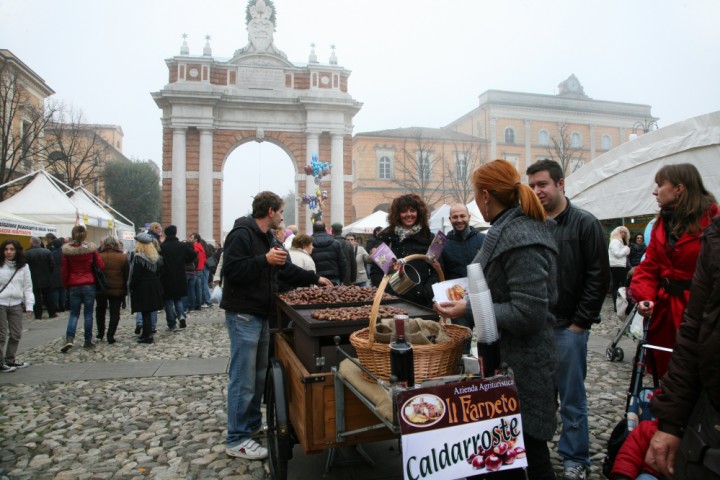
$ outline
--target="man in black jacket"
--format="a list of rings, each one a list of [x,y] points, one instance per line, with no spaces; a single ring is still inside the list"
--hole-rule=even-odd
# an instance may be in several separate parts
[[[556,378],[560,402],[562,429],[558,449],[564,461],[563,480],[584,480],[590,467],[586,392],[584,387],[587,359],[587,343],[591,326],[600,321],[600,311],[608,290],[609,276],[609,262],[605,237],[601,225],[593,215],[586,211],[573,206],[564,194],[564,178],[562,168],[556,161],[540,160],[526,170],[529,186],[535,191],[549,218],[553,218],[557,224],[554,233],[558,246],[558,301],[552,313],[556,316],[555,336],[559,360]]]
[[[163,288],[163,299],[165,303],[165,308],[167,325],[170,332],[178,329],[178,320],[181,328],[186,328],[185,308],[182,300],[187,294],[187,283],[185,275],[185,264],[193,262],[197,256],[197,254],[191,244],[179,241],[177,237],[177,229],[175,225],[170,225],[164,229],[165,239],[162,244],[161,251],[164,267],[161,272],[160,278]]]
[[[332,234],[339,243],[346,261],[345,275],[341,278],[343,285],[353,285],[357,277],[357,268],[356,255],[355,253],[356,247],[346,240],[342,235],[343,224],[337,223],[333,223],[331,226]]]
[[[340,244],[333,236],[327,233],[325,223],[321,221],[318,221],[313,223],[313,250],[311,254],[313,260],[316,266],[316,270],[318,274],[327,278],[335,285],[339,285],[345,277],[347,265],[347,260]]]
[[[274,245],[272,230],[278,228],[283,220],[283,200],[276,194],[267,191],[256,194],[252,207],[252,216],[237,218],[233,229],[227,237],[223,254],[223,294],[220,307],[225,309],[226,324],[230,339],[230,362],[228,376],[228,402],[226,455],[253,460],[267,458],[267,449],[259,445],[252,437],[262,430],[261,403],[269,353],[269,320],[274,304],[274,295],[277,290],[278,276],[291,285],[304,286],[315,284],[329,286],[331,281],[310,271],[303,270],[290,262],[286,251]]]
[[[55,311],[55,305],[51,298],[51,288],[52,274],[56,266],[55,266],[52,253],[47,249],[42,247],[40,238],[36,237],[32,237],[30,241],[30,248],[24,252],[31,273],[35,302],[33,309],[35,319],[42,319],[43,304],[45,304],[50,318],[58,317]],[[57,269],[61,268],[58,264]]]

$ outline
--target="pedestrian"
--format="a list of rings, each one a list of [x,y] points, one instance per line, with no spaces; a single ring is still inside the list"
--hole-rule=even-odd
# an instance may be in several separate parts
[[[154,343],[152,320],[152,312],[156,312],[164,307],[162,298],[162,288],[159,276],[162,262],[158,251],[153,244],[151,235],[145,234],[139,234],[135,237],[136,241],[132,262],[129,286],[132,313],[140,312],[142,319],[142,331],[138,343],[150,344]]]
[[[292,245],[292,241],[295,235],[297,235],[299,231],[297,226],[293,224],[294,225],[289,225],[286,230],[286,236],[284,244],[285,248],[289,251]]]
[[[684,314],[667,372],[662,379],[662,389],[651,399],[650,408],[658,420],[658,430],[652,438],[645,460],[653,468],[669,478],[686,479],[720,479],[720,467],[717,460],[717,454],[720,448],[720,438],[717,425],[720,425],[720,363],[717,358],[720,351],[720,217],[715,217],[703,234],[701,250],[693,278],[689,302]]]
[[[312,257],[319,275],[323,276],[331,280],[334,285],[340,285],[346,275],[347,262],[340,243],[331,235],[327,233],[325,223],[321,221],[317,221],[313,223],[313,246]]]
[[[28,364],[17,359],[16,355],[22,332],[23,309],[29,317],[35,302],[30,270],[26,263],[22,247],[17,240],[7,239],[0,244],[3,253],[2,262],[0,266],[0,373],[8,373],[27,366]]]
[[[101,342],[104,337],[106,324],[105,320],[108,309],[110,319],[107,331],[107,344],[114,344],[116,334],[120,319],[120,309],[127,293],[127,287],[129,275],[129,266],[127,258],[121,251],[116,238],[108,235],[103,241],[99,254],[105,265],[104,271],[108,286],[106,290],[96,293],[96,311],[97,339]]]
[[[340,223],[333,223],[331,226],[332,236],[339,242],[345,258],[346,259],[345,272],[342,282],[345,285],[353,285],[357,277],[357,264],[354,246],[343,237],[342,234],[343,225]]]
[[[354,234],[348,234],[345,238],[353,247],[353,251],[352,255],[354,256],[356,264],[356,277],[353,285],[364,287],[369,285],[369,279],[367,273],[366,266],[371,260],[369,255],[365,248],[357,244],[356,238]]]
[[[51,294],[52,290],[52,279],[54,271],[56,267],[53,259],[53,255],[51,251],[43,247],[40,237],[32,237],[30,241],[30,247],[25,253],[25,257],[27,264],[30,269],[33,286],[33,294],[35,299],[34,310],[34,315],[35,319],[41,319],[44,304],[48,312],[49,318],[56,318],[57,316]]]
[[[493,224],[488,231],[481,250],[472,261],[481,265],[491,293],[499,335],[500,360],[512,369],[519,397],[524,441],[528,464],[527,475],[534,480],[556,479],[547,442],[551,440],[556,430],[556,407],[554,382],[557,358],[553,329],[555,319],[551,310],[557,298],[556,267],[557,246],[546,220],[546,214],[540,202],[529,187],[520,183],[519,173],[512,164],[504,160],[496,160],[478,167],[471,176],[476,195],[476,202],[484,218]],[[473,318],[470,301],[441,302],[436,308],[441,315],[454,319],[463,316]],[[511,470],[498,477],[505,479],[526,479],[525,471]]]
[[[193,250],[194,254],[193,260],[185,263],[185,275],[187,286],[187,295],[183,299],[183,303],[185,311],[185,318],[189,312],[199,309],[199,303],[196,303],[196,293],[197,287],[196,283],[198,279],[197,275],[198,259],[199,255],[197,251],[194,247],[194,242],[189,240],[183,242],[190,246]]]
[[[96,344],[92,343],[93,327],[93,309],[96,295],[95,280],[93,269],[94,263],[100,270],[104,270],[105,266],[99,255],[95,244],[87,241],[87,231],[84,225],[76,225],[71,232],[72,241],[62,246],[62,272],[63,284],[68,290],[70,302],[70,312],[64,345],[60,350],[66,354],[73,346],[77,323],[82,306],[84,317],[84,348],[94,348]]]
[[[149,227],[146,233],[159,242],[161,242],[162,238],[161,238],[163,231],[161,224],[157,222],[152,222],[149,226]]]
[[[294,236],[291,248],[290,248],[289,253],[292,263],[299,267],[309,271],[316,272],[316,266],[311,255],[313,250],[313,238],[303,233],[299,233]]]
[[[472,261],[480,250],[484,241],[485,235],[470,225],[470,214],[466,204],[458,203],[450,208],[449,214],[452,228],[447,237],[447,242],[440,256],[439,261],[447,280],[450,280],[467,277],[467,267]],[[475,324],[471,317],[462,316],[455,319],[453,323],[473,329]],[[464,350],[464,354],[470,354],[471,342],[468,342]]]
[[[559,453],[563,460],[563,480],[584,480],[590,468],[588,418],[585,379],[587,368],[587,347],[589,331],[593,324],[600,322],[600,311],[608,290],[609,278],[609,264],[605,235],[599,222],[591,213],[573,206],[564,194],[564,174],[561,166],[553,160],[540,160],[526,170],[529,185],[535,192],[549,217],[555,220],[556,226],[553,232],[559,249],[557,282],[558,300],[551,312],[556,316],[555,337],[559,361],[556,378],[562,424],[558,447]]]
[[[674,345],[677,331],[690,295],[689,289],[700,249],[700,238],[703,231],[718,213],[718,206],[714,196],[705,187],[699,172],[693,164],[664,165],[655,175],[656,186],[653,191],[660,209],[651,233],[645,258],[635,269],[630,293],[637,304],[639,314],[650,319],[647,341],[653,345],[670,348]],[[649,350],[648,370],[656,373],[659,378],[665,374],[671,354],[667,352]]]
[[[414,254],[426,254],[432,242],[433,237],[428,224],[429,218],[427,204],[416,194],[407,194],[396,198],[392,202],[388,216],[389,226],[381,231],[378,235],[380,242],[387,244],[398,259]],[[432,284],[438,282],[439,278],[436,269],[423,260],[414,260],[407,264],[419,273],[420,283],[401,296],[408,300],[428,307],[432,306],[433,293]],[[379,285],[384,273],[377,265],[372,264],[370,278],[374,287]],[[388,284],[388,291],[392,289]]]
[[[57,238],[52,241],[51,253],[53,257],[54,267],[52,274],[51,285],[51,298],[56,312],[64,312],[68,307],[67,292],[62,283],[62,250],[61,248],[64,242],[63,238]]]
[[[646,252],[647,246],[644,242],[644,234],[636,234],[634,240],[630,246],[631,250],[628,259],[628,263],[630,267],[634,267],[638,265],[642,260]]]
[[[223,256],[223,294],[220,306],[225,310],[226,324],[230,341],[230,362],[228,372],[227,400],[228,404],[226,446],[225,451],[228,456],[257,460],[267,458],[267,449],[258,444],[252,437],[262,430],[261,400],[263,395],[266,372],[269,360],[269,319],[275,308],[273,299],[277,286],[277,277],[282,276],[290,285],[303,286],[314,284],[331,285],[329,280],[302,269],[288,262],[288,254],[282,249],[273,247],[274,241],[271,230],[277,228],[283,220],[283,200],[275,193],[264,191],[254,197],[251,215],[237,219],[232,230],[226,238]]]
[[[627,273],[628,256],[630,252],[629,242],[630,234],[627,228],[623,226],[618,226],[611,232],[608,250],[609,263],[611,276],[611,287],[613,306],[616,312],[616,304],[618,293],[618,289],[626,283]]]
[[[135,335],[142,335],[143,321],[142,312],[138,311],[136,314],[136,322]],[[151,238],[151,243],[156,250],[160,255],[161,249],[161,245],[158,239],[162,235],[151,235],[149,232],[148,234]],[[156,333],[158,312],[159,311],[155,310],[151,312],[151,332],[153,335]],[[130,255],[129,263],[131,266],[133,262],[134,252]],[[162,231],[159,233],[163,233]]]
[[[180,241],[177,237],[177,229],[175,225],[170,225],[164,229],[165,239],[162,244],[162,251],[163,267],[160,278],[163,289],[163,297],[168,330],[173,331],[179,328],[186,328],[187,324],[183,299],[187,294],[187,283],[185,275],[185,264],[192,263],[196,255],[194,248],[190,244]]]
[[[205,250],[201,242],[201,237],[197,232],[190,235],[189,240],[197,254],[197,264],[195,273],[196,277],[194,283],[195,288],[194,293],[195,304],[191,306],[191,310],[201,310],[201,308],[206,308],[209,306],[205,303],[204,296],[204,291],[207,287],[203,288],[203,283],[207,284],[204,274],[206,259],[206,255]]]
[[[382,242],[379,237],[380,232],[384,229],[382,228],[384,227],[378,226],[373,229],[373,233],[368,239],[366,243],[366,249],[371,255],[374,249],[378,247]]]

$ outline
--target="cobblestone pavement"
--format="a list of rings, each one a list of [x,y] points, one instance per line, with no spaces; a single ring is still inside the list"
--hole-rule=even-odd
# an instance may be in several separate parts
[[[266,479],[268,470],[266,462],[251,462],[227,457],[224,452],[226,416],[226,375],[189,375],[185,376],[1,385],[0,394],[0,479],[127,479],[144,478],[167,479]],[[92,361],[121,362],[224,357],[228,355],[228,341],[221,309],[215,308],[193,314],[186,330],[180,333],[166,332],[163,315],[159,315],[157,343],[151,346],[134,343],[134,319],[126,314],[122,317],[116,344],[99,343],[96,349],[86,350],[80,347],[81,340],[68,354],[60,353],[61,337],[22,354],[20,358],[33,364],[63,364],[70,368],[75,364]],[[630,362],[609,363],[602,354],[590,352],[587,381],[593,470],[589,478],[601,479],[600,466],[610,432],[622,415],[630,376]],[[603,323],[593,330],[593,335],[614,336],[619,324],[606,302]],[[314,478],[306,473],[294,474],[291,461],[290,478]],[[22,369],[13,373],[15,381],[22,382]],[[554,454],[556,465],[560,470],[560,459]],[[76,338],[83,338],[79,330]],[[203,324],[192,320],[203,319]]]

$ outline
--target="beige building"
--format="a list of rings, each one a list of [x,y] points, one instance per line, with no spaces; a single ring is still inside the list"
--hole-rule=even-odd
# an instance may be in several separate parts
[[[479,106],[441,129],[415,128],[359,133],[353,137],[353,219],[361,218],[379,209],[386,209],[391,199],[402,193],[411,191],[421,194],[432,207],[461,200],[470,201],[461,185],[469,185],[469,179],[460,176],[470,174],[479,163],[502,157],[515,165],[524,180],[526,167],[540,159],[551,158],[562,164],[568,175],[601,154],[627,141],[632,134],[642,134],[657,124],[648,105],[590,99],[574,74],[558,85],[558,95],[549,95],[491,90],[479,95]],[[427,177],[426,185],[420,185],[418,178]],[[421,166],[430,174],[416,174]],[[423,155],[428,158],[419,161]]]

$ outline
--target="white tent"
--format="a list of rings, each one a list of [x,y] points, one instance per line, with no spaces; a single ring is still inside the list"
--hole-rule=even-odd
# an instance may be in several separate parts
[[[655,185],[654,176],[658,169],[667,164],[692,163],[698,168],[706,188],[720,199],[720,111],[686,120],[648,133],[625,143],[591,161],[566,179],[566,194],[575,205],[591,212],[599,219],[622,218],[656,213],[658,208],[652,192]]]
[[[429,227],[432,232],[436,232],[441,230],[445,233],[450,230],[446,230],[449,219],[451,206],[447,204],[443,204],[443,205],[432,212],[430,216],[429,223]]]
[[[57,234],[57,229],[54,225],[50,225],[33,221],[5,211],[0,211],[0,235],[9,235],[33,237],[44,237],[47,233]]]
[[[372,234],[374,229],[379,226],[385,229],[388,225],[387,216],[387,212],[379,210],[348,225],[343,228],[342,233],[344,236],[350,233],[357,234]]]

